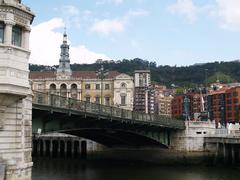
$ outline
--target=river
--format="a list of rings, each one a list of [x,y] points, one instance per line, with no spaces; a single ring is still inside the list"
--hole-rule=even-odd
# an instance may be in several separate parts
[[[210,166],[198,165],[166,166],[143,162],[142,161],[122,160],[92,159],[88,160],[72,159],[61,159],[39,158],[34,158],[33,176],[33,180],[240,180],[240,167],[236,165],[234,166]]]

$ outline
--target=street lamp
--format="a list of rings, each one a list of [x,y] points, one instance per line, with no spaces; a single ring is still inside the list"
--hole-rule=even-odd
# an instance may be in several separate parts
[[[103,64],[102,66],[101,64],[101,68],[97,71],[96,72],[97,77],[101,80],[101,95],[100,100],[101,98],[100,103],[101,104],[103,104],[103,80],[108,74],[108,70],[104,70]]]
[[[190,100],[186,95],[184,98],[184,107],[185,119],[186,121],[189,120],[189,106]]]

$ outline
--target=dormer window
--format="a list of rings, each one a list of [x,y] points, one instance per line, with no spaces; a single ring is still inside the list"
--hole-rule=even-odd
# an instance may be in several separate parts
[[[22,43],[22,28],[19,26],[13,26],[12,31],[12,45],[16,46],[21,47]]]
[[[3,43],[4,41],[4,23],[2,22],[0,22],[0,43]]]

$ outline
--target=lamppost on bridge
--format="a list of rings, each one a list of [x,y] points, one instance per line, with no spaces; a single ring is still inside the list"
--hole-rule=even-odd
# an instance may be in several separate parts
[[[188,121],[189,119],[189,111],[190,105],[189,107],[190,103],[190,99],[186,96],[184,98],[184,106],[185,120]]]
[[[98,77],[101,81],[101,92],[100,103],[102,106],[103,102],[103,81],[108,74],[108,70],[105,70],[102,64],[101,67],[98,71],[96,71],[97,78]]]

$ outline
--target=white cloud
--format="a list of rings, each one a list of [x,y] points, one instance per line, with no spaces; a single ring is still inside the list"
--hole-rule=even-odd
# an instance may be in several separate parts
[[[103,5],[107,3],[113,3],[117,5],[122,4],[124,0],[98,0],[96,3],[96,5]]]
[[[175,14],[181,15],[185,17],[189,23],[191,23],[195,22],[197,18],[198,10],[197,6],[194,4],[192,0],[177,0],[177,2],[169,6],[167,9],[170,13]]]
[[[91,32],[100,33],[98,34],[108,35],[114,33],[124,32],[126,28],[126,26],[133,17],[146,16],[150,13],[149,12],[145,10],[129,10],[126,14],[126,15],[120,18],[110,19],[96,20],[95,22],[90,29]]]
[[[216,0],[217,6],[216,15],[219,17],[220,21],[221,27],[231,30],[240,30],[240,1],[238,0]]]
[[[195,5],[193,0],[177,0],[174,4],[170,5],[167,9],[170,13],[183,16],[186,18],[189,23],[194,23],[199,15],[206,15],[206,14],[210,17],[214,17],[219,23],[222,28],[234,31],[240,31],[240,0],[217,0],[206,3],[205,5],[199,6]]]
[[[38,64],[51,65],[55,65],[59,63],[60,53],[60,46],[62,42],[62,33],[61,33],[54,31],[58,28],[62,28],[64,27],[64,23],[62,19],[58,18],[54,18],[46,22],[44,22],[32,27],[32,30],[30,40],[31,55],[30,59],[30,63]],[[79,45],[75,47],[70,47],[70,55],[71,63],[91,63],[98,59],[110,60],[111,58],[103,54],[96,53],[88,49],[84,46],[83,45]]]
[[[81,20],[80,20],[82,15],[81,14],[80,10],[75,6],[71,5],[64,5],[59,8],[55,8],[56,11],[61,14],[64,20],[65,24],[68,28],[72,28],[73,26],[76,27],[80,27]]]
[[[129,10],[128,14],[126,15],[129,17],[146,16],[150,15],[149,14],[149,12],[145,10],[141,9],[139,10]]]
[[[68,16],[76,16],[80,14],[80,12],[78,8],[74,6],[70,5],[67,5],[62,7],[62,11],[66,14],[68,14]]]
[[[125,21],[116,19],[111,20],[109,19],[103,19],[105,20],[96,21],[91,28],[92,33],[93,32],[96,32],[101,34],[108,35],[115,32],[123,32],[125,29]]]

